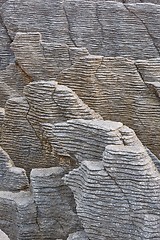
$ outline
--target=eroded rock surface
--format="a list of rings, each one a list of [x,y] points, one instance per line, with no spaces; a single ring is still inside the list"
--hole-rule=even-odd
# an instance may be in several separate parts
[[[50,42],[55,42],[69,44],[70,46],[87,47],[92,54],[101,54],[107,56],[122,56],[143,59],[151,57],[158,57],[160,49],[159,42],[159,27],[160,11],[159,4],[141,3],[124,3],[113,1],[98,1],[90,0],[86,2],[83,0],[79,1],[67,0],[63,1],[59,0],[54,1],[30,1],[16,2],[12,0],[7,0],[2,6],[2,18],[8,32],[9,36],[13,39],[17,31],[24,32],[35,32],[40,30],[45,41]],[[140,39],[142,35],[144,39]]]
[[[29,182],[24,169],[16,167],[15,166],[13,162],[5,151],[0,147],[0,191],[5,190],[16,191],[26,189],[29,187]]]
[[[100,114],[105,120],[109,119],[115,121],[121,121],[130,127],[135,128],[136,133],[141,140],[146,145],[159,157],[159,145],[158,143],[160,139],[159,130],[160,125],[156,123],[160,121],[159,105],[160,107],[159,94],[159,80],[160,58],[157,58],[145,60],[135,60],[122,57],[110,57],[91,55],[89,53],[85,48],[68,47],[67,45],[59,44],[47,44],[42,41],[39,33],[18,33],[15,38],[14,42],[12,44],[18,64],[21,67],[28,77],[28,81],[34,81],[38,79],[42,79],[46,81],[56,79],[59,83],[69,87],[90,107]],[[49,53],[48,49],[52,50]],[[24,58],[24,53],[26,57]]]
[[[16,166],[20,167],[25,168],[28,172],[32,165],[33,168],[39,166],[47,166],[42,151],[42,147],[40,141],[37,137],[34,130],[30,124],[27,120],[27,114],[29,110],[29,106],[25,98],[26,97],[18,97],[9,99],[6,105],[5,110],[5,115],[1,137],[1,145],[6,152],[10,155],[11,159],[15,162]]]
[[[159,204],[160,194],[160,174],[146,150],[142,145],[138,145],[134,142],[126,143],[124,142],[117,145],[107,145],[103,153],[103,157],[99,161],[95,161],[84,156],[84,158],[79,168],[72,171],[65,177],[65,181],[70,187],[73,192],[75,197],[78,215],[89,238],[90,239],[144,239],[159,238],[159,224],[160,220],[159,215],[160,208]],[[83,152],[88,151],[87,145],[83,144]],[[74,143],[69,141],[70,149]],[[96,139],[97,135],[93,130],[95,139]],[[72,134],[70,138],[72,139]]]
[[[10,239],[17,240],[17,239],[22,240],[40,240],[41,238],[38,225],[37,222],[37,213],[36,206],[30,192],[27,191],[23,192],[23,191],[16,193],[9,192],[5,191],[1,191],[0,194],[0,226],[3,231],[8,235]]]
[[[36,169],[32,170],[31,175],[31,183],[34,199],[37,206],[39,227],[41,232],[42,239],[55,239],[59,238],[66,239],[68,235],[68,233],[73,232],[82,228],[79,220],[76,214],[74,205],[73,198],[72,194],[70,190],[64,183],[62,179],[64,172],[63,168],[54,167],[56,168],[40,169]]]
[[[45,1],[37,0],[25,0],[21,1],[7,0],[0,0],[0,7],[0,156],[0,228],[8,235],[11,240],[82,240],[131,239],[160,240],[160,163],[159,158],[160,124],[160,0],[118,0],[112,1],[96,0],[49,0]],[[143,146],[140,140],[147,146]]]

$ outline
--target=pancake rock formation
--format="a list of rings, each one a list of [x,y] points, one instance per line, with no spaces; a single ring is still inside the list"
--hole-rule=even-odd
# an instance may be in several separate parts
[[[25,0],[21,1],[7,0],[0,0],[0,7],[0,240],[7,237],[11,240],[160,240],[160,235],[160,84],[160,0],[50,0]]]

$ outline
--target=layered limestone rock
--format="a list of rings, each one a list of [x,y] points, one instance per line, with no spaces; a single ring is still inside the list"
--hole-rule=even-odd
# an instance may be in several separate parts
[[[13,56],[13,54],[10,48],[10,44],[12,40],[11,39],[8,33],[8,29],[6,28],[5,24],[1,15],[1,10],[0,13],[0,30],[1,28],[0,35],[1,40],[0,43],[0,69],[5,69],[8,64],[9,64],[11,60],[12,62]],[[0,8],[1,8],[2,2],[1,0],[0,4]]]
[[[24,86],[29,83],[29,80],[28,75],[25,74],[22,70],[18,64],[12,63],[10,64],[9,64],[5,70],[1,70],[0,73],[0,93],[1,91],[0,98],[0,106],[3,107],[4,107],[7,100],[12,97],[17,97],[22,96]]]
[[[60,72],[65,68],[66,68],[70,67],[71,63],[69,52],[69,47],[65,44],[53,42],[49,43],[46,43],[42,41],[42,37],[40,33],[38,32],[28,32],[24,33],[18,32],[15,37],[13,42],[11,45],[13,50],[15,54],[16,62],[21,69],[25,72],[28,77],[28,80],[32,81],[39,80],[55,80],[56,76]],[[25,54],[25,59],[24,57]]]
[[[64,183],[62,179],[65,173],[63,169],[59,167],[55,167],[53,168],[33,169],[30,176],[30,182],[31,180],[30,188],[25,191],[19,191],[18,186],[15,192],[6,191],[7,185],[5,186],[5,190],[0,192],[0,228],[8,235],[10,239],[16,240],[20,240],[24,239],[29,240],[36,240],[51,239],[55,240],[60,239],[67,239],[68,235],[76,232],[80,232],[79,236],[85,236],[84,233],[82,235],[82,227],[79,219],[76,213],[75,209],[75,205],[72,192],[70,190]],[[17,180],[18,179],[10,179],[14,185]],[[12,191],[16,188],[11,186]]]
[[[42,166],[47,167],[47,163],[45,160],[41,143],[39,139],[38,139],[34,130],[30,124],[27,119],[27,114],[29,110],[29,106],[25,98],[26,97],[18,97],[9,99],[6,105],[5,110],[5,116],[3,124],[2,132],[1,137],[1,145],[6,152],[10,155],[11,159],[13,159],[16,165],[17,166],[23,168],[28,171],[32,168],[38,167]]]
[[[83,160],[79,168],[75,169],[65,176],[65,181],[70,187],[74,194],[76,205],[77,213],[81,220],[86,233],[89,239],[133,239],[159,239],[160,230],[160,218],[159,214],[160,208],[159,202],[160,198],[160,174],[144,147],[136,141],[121,142],[123,143],[107,145],[104,151],[100,155],[99,159],[90,158],[84,154],[79,152],[79,154]],[[80,146],[83,146],[83,152],[92,153],[93,149],[97,150],[91,139],[87,136],[92,147],[88,148],[83,139]],[[75,138],[74,129],[68,138],[68,146],[64,148],[69,151],[75,145],[71,138]],[[88,129],[92,134],[93,138],[98,139],[99,133],[95,133],[96,124],[91,123],[92,130]],[[81,133],[81,130],[83,123],[79,122],[79,130]],[[131,138],[131,134],[125,134],[126,138]],[[130,131],[126,130],[122,131],[127,133]],[[61,131],[62,135],[66,130]],[[103,129],[104,125],[101,124]],[[77,141],[79,140],[77,136]]]
[[[110,145],[120,145],[124,143],[126,145],[141,145],[141,143],[136,136],[133,130],[125,126],[119,122],[106,121],[100,120],[84,120],[79,119],[75,120],[71,120],[63,123],[58,123],[53,125],[52,131],[57,141],[54,146],[59,155],[62,148],[74,159],[79,163],[87,159],[89,161],[101,161],[103,152],[105,148],[105,146]]]
[[[21,1],[7,0],[0,0],[0,146],[0,203],[0,228],[8,235],[11,240],[98,240],[114,239],[127,240],[151,239],[160,240],[160,163],[159,159],[160,123],[160,0],[117,0],[111,1],[97,0],[49,0],[45,1],[37,0],[25,0]],[[136,134],[140,139],[148,147],[143,147]],[[130,127],[134,129],[136,133]]]
[[[51,136],[52,128],[50,131],[50,123],[66,121],[66,120],[79,118],[86,119],[102,119],[102,117],[84,104],[72,90],[53,81],[40,81],[38,82],[33,82],[26,86],[24,92],[26,97],[22,97],[12,98],[8,100],[5,109],[6,112],[4,120],[1,138],[1,144],[3,148],[15,162],[16,166],[25,168],[29,172],[32,168],[58,166],[60,159],[56,154],[52,142],[55,139]]]
[[[121,57],[109,57],[90,55],[86,48],[70,48],[66,45],[47,44],[42,41],[39,33],[18,33],[16,36],[12,46],[15,52],[16,60],[28,77],[28,81],[34,81],[37,79],[43,79],[46,81],[55,79],[61,84],[68,86],[90,107],[102,115],[104,119],[109,119],[115,121],[121,121],[130,127],[134,128],[138,136],[142,141],[146,145],[159,157],[159,147],[158,143],[160,139],[158,122],[160,121],[158,88],[159,84],[159,78],[160,58],[144,60],[136,60],[136,61]],[[48,49],[53,49],[49,53]],[[23,57],[24,52],[26,57]]]
[[[16,2],[12,0],[8,0],[1,6],[1,15],[8,32],[9,36],[13,39],[17,31],[24,32],[35,32],[40,30],[45,41],[50,42],[55,42],[69,44],[70,46],[87,47],[92,54],[101,54],[107,56],[119,56],[132,57],[138,59],[144,59],[152,57],[158,57],[160,49],[159,42],[159,26],[160,12],[159,1],[151,0],[149,1],[157,4],[143,3],[127,3],[125,4],[121,2],[99,0],[101,1],[90,0],[86,2],[85,0],[75,1],[71,0],[39,1],[26,0],[22,2]]]
[[[87,104],[93,109],[101,114],[104,119],[109,119],[115,121],[121,121],[134,129],[141,140],[146,145],[159,157],[159,146],[158,144],[160,137],[158,133],[160,125],[158,124],[160,121],[160,105],[158,94],[157,95],[158,88],[156,86],[156,91],[148,86],[150,75],[146,73],[148,77],[143,79],[142,66],[140,70],[137,66],[135,61],[120,57],[112,58],[100,57],[88,55],[82,58],[74,64],[70,68],[65,70],[58,76],[57,81],[72,88],[80,97]],[[155,82],[152,83],[158,87],[159,81],[158,76],[158,71],[154,78]],[[148,64],[151,70],[153,65],[151,60]],[[159,59],[157,59],[157,68],[160,67]],[[153,77],[151,79],[152,82]]]
[[[72,194],[70,190],[64,183],[62,179],[64,172],[63,168],[57,167],[53,168],[43,169],[36,169],[32,170],[31,175],[31,185],[34,198],[35,202],[37,206],[38,221],[42,239],[57,239],[59,238],[66,239],[69,233],[71,233],[82,228],[79,220],[77,214],[76,216],[73,198]]]
[[[29,104],[30,108],[27,115],[27,119],[35,131],[38,138],[39,138],[46,153],[46,157],[49,159],[51,166],[58,166],[61,161],[62,165],[64,161],[58,157],[55,151],[53,142],[57,141],[52,135],[52,131],[51,124],[65,121],[69,119],[75,119],[79,118],[84,119],[103,119],[100,115],[96,113],[85,104],[78,97],[72,90],[67,87],[62,85],[58,85],[55,81],[40,81],[31,83],[25,87],[24,92],[25,95]],[[72,164],[69,160],[69,165],[73,165]],[[63,155],[66,156],[65,152]]]
[[[29,182],[24,169],[16,167],[15,166],[13,162],[5,151],[0,147],[0,191],[4,190],[7,191],[16,191],[26,189],[29,187]]]
[[[5,109],[0,107],[0,139],[1,137],[2,127],[4,119],[5,111]]]
[[[38,240],[42,239],[40,234],[38,225],[37,220],[37,213],[36,206],[30,192],[26,191],[25,192],[23,191],[15,193],[4,191],[0,191],[0,228],[8,235],[10,239],[15,240]]]

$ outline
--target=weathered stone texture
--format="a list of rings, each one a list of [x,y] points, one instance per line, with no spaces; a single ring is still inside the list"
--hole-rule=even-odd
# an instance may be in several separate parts
[[[89,239],[138,239],[159,239],[160,230],[159,229],[160,218],[158,213],[160,209],[159,203],[160,195],[159,189],[160,179],[160,175],[146,151],[143,147],[110,145],[111,146],[107,146],[103,154],[103,159],[101,162],[83,161],[80,167],[70,172],[65,178],[66,182],[71,188],[75,196],[77,207],[77,212],[81,220]]]
[[[78,232],[68,235],[70,236],[66,239],[69,240],[88,240],[88,238],[85,233],[84,231],[78,231]]]
[[[32,197],[31,196],[30,192],[23,192],[23,191],[16,193],[1,191],[0,194],[0,226],[3,231],[8,235],[10,239],[15,240],[40,240],[41,238],[37,222],[37,213],[36,206]]]
[[[149,74],[147,74],[152,67],[152,61],[148,61],[149,68],[146,72],[147,80],[143,77],[139,71],[135,61],[120,57],[114,58],[99,57],[89,55],[82,58],[69,68],[61,72],[57,79],[61,83],[69,86],[78,94],[81,99],[93,109],[101,114],[104,119],[109,119],[115,121],[121,121],[135,130],[138,136],[142,141],[146,145],[159,157],[159,144],[158,144],[160,137],[159,132],[160,124],[158,124],[160,121],[160,102],[156,92],[158,92],[158,71],[155,76],[156,91],[148,86]],[[157,59],[157,69],[159,65],[159,59]],[[153,79],[153,74],[151,80]]]
[[[9,64],[6,69],[0,71],[0,93],[1,91],[0,98],[0,106],[3,107],[4,107],[7,100],[12,97],[18,97],[22,95],[23,89],[25,85],[29,83],[28,75],[27,77],[26,75],[17,64],[13,63]]]
[[[121,57],[109,57],[90,55],[86,48],[70,48],[65,45],[58,45],[52,44],[52,50],[49,54],[45,47],[45,43],[42,42],[38,33],[30,33],[26,34],[22,33],[18,33],[13,43],[13,46],[17,60],[28,76],[35,80],[38,78],[47,81],[51,79],[55,79],[61,84],[68,86],[89,106],[106,119],[122,121],[123,122],[130,127],[134,128],[139,138],[159,157],[159,147],[158,143],[160,139],[158,122],[160,121],[159,106],[158,88],[160,63],[159,58],[144,60],[138,60],[136,61]],[[27,57],[24,58],[22,53],[24,49]],[[154,82],[154,87],[150,87],[150,82]],[[61,61],[61,65],[57,60]],[[31,44],[28,46],[28,42]]]
[[[0,107],[0,139],[1,137],[2,127],[4,119],[5,111],[5,109]]]
[[[61,167],[54,168],[42,169],[36,169],[32,170],[31,175],[31,185],[34,198],[37,206],[39,227],[41,232],[42,239],[55,239],[59,238],[66,239],[68,234],[80,229],[81,225],[79,220],[73,208],[73,202],[70,202],[73,198],[72,194],[70,190],[64,183],[62,179],[64,175],[64,171]]]
[[[5,190],[15,191],[27,189],[29,186],[29,182],[24,169],[16,167],[15,166],[13,162],[5,151],[0,147],[0,191]]]
[[[47,166],[45,159],[42,152],[42,146],[39,139],[37,137],[34,130],[30,124],[27,120],[27,114],[29,110],[29,106],[25,98],[26,97],[20,97],[14,98],[9,99],[6,105],[5,110],[5,115],[2,132],[1,139],[1,145],[6,152],[10,155],[11,159],[15,162],[16,166],[24,168],[28,171],[32,168],[39,166]]]
[[[69,119],[75,119],[79,118],[84,119],[103,119],[100,115],[96,113],[85,104],[78,97],[72,90],[67,87],[62,85],[58,85],[55,81],[40,81],[31,83],[25,87],[24,92],[30,107],[27,115],[27,119],[33,128],[37,136],[40,140],[47,159],[51,166],[58,166],[60,159],[56,155],[52,142],[56,141],[51,133],[52,129],[50,129],[50,124],[65,121]]]
[[[53,135],[56,139],[55,147],[56,151],[60,154],[61,149],[64,149],[74,159],[79,163],[85,160],[94,161],[101,161],[103,152],[105,148],[105,146],[110,145],[120,145],[124,143],[126,145],[141,145],[140,141],[136,136],[133,130],[130,129],[119,122],[92,120],[71,120],[64,123],[58,123],[53,125]]]
[[[1,10],[0,12],[0,40],[1,38],[0,45],[0,69],[5,69],[5,68],[10,62],[13,58],[13,54],[10,48],[11,39],[10,38],[8,35],[8,31],[5,25],[1,16]]]
[[[159,158],[160,124],[160,0],[116,0],[112,1],[104,0],[49,0],[45,1],[37,0],[25,0],[21,1],[7,0],[0,0],[0,146],[0,203],[0,228],[8,235],[11,240],[56,240],[143,240],[160,239],[160,163]],[[143,146],[140,140],[147,146]]]
[[[124,4],[119,2],[105,1],[96,1],[92,0],[86,1],[83,0],[79,1],[67,0],[63,1],[59,0],[53,1],[31,1],[16,2],[12,0],[7,0],[2,6],[2,17],[5,24],[11,37],[14,38],[16,31],[25,32],[35,32],[40,30],[45,41],[50,42],[55,42],[69,44],[70,46],[87,47],[92,54],[101,54],[105,56],[119,56],[132,57],[138,59],[144,59],[152,57],[158,57],[160,49],[159,42],[159,27],[160,11],[159,4],[142,3],[132,4]],[[148,19],[148,13],[150,16]]]
[[[69,52],[69,47],[65,44],[53,42],[49,43],[48,42],[46,43],[41,40],[43,40],[41,34],[38,32],[31,32],[23,33],[18,32],[15,37],[13,42],[11,46],[15,54],[16,61],[28,78],[29,81],[42,80],[55,80],[58,73],[62,71],[64,68],[68,68],[71,64]],[[24,57],[25,54],[25,59]]]

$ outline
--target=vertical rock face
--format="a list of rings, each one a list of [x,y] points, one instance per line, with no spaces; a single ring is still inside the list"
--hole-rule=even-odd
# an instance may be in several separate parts
[[[1,40],[0,43],[0,69],[5,69],[8,64],[9,64],[13,57],[13,54],[10,48],[11,39],[10,38],[8,34],[8,31],[5,25],[1,16],[1,12],[0,14],[0,30],[1,28],[0,35]],[[1,8],[1,4],[0,2],[0,6]]]
[[[64,183],[62,179],[64,175],[64,170],[61,168],[56,168],[42,169],[36,169],[32,170],[31,175],[31,185],[35,202],[37,206],[39,227],[41,232],[42,239],[55,239],[59,238],[66,239],[66,238],[70,232],[74,232],[76,230],[80,230],[81,226],[80,222],[73,208],[73,203],[69,201],[72,199],[72,194],[70,190]]]
[[[38,32],[30,32],[24,33],[18,32],[15,37],[13,42],[12,43],[12,48],[15,54],[16,59],[17,63],[26,74],[30,80],[47,80],[55,80],[56,76],[60,72],[65,68],[67,68],[71,65],[69,51],[69,47],[65,44],[55,42],[43,42],[42,35]],[[24,59],[24,55],[25,53],[25,57]]]
[[[0,191],[5,190],[16,191],[25,189],[29,187],[29,183],[24,169],[20,168],[14,166],[14,164],[6,152],[0,147]]]
[[[0,192],[0,226],[3,231],[8,235],[10,239],[17,240],[23,240],[21,239],[28,240],[39,240],[43,238],[41,238],[37,222],[37,215],[36,206],[32,197],[31,196],[30,192],[27,191],[23,192],[23,191],[15,193],[3,191],[4,192]]]
[[[0,107],[0,139],[1,137],[2,127],[4,119],[5,111],[5,109]]]
[[[41,167],[46,167],[57,166],[59,163],[59,159],[56,155],[52,141],[55,141],[51,135],[52,129],[50,131],[50,123],[65,121],[69,119],[81,118],[88,119],[101,119],[101,116],[84,104],[72,90],[53,81],[40,81],[31,83],[25,87],[24,94],[25,92],[26,97],[22,97],[12,98],[8,100],[5,109],[6,110],[1,137],[1,144],[4,150],[8,152],[8,153],[15,162],[16,166],[23,167],[27,170],[27,174],[32,168]]]
[[[49,0],[45,1],[37,0],[25,0],[21,1],[7,0],[0,0],[0,179],[0,228],[13,240],[109,240],[143,240],[160,239],[160,163],[159,158],[160,124],[160,0],[117,0],[111,1],[97,0]]]
[[[59,0],[53,1],[50,0],[46,2],[42,1],[30,1],[16,2],[12,0],[7,0],[2,6],[2,15],[3,21],[8,30],[9,35],[14,38],[16,32],[35,32],[41,30],[42,36],[47,42],[56,42],[69,44],[70,46],[87,47],[92,54],[102,54],[106,56],[118,56],[133,57],[137,59],[145,59],[151,57],[159,57],[159,21],[160,9],[159,4],[141,3],[126,3],[126,4],[116,1],[101,1],[90,0],[86,2],[83,0],[79,1],[67,0],[63,1]],[[150,17],[148,19],[148,13]]]
[[[35,131],[36,135],[40,140],[45,153],[46,158],[48,163],[49,161],[51,166],[57,166],[60,158],[57,158],[54,148],[54,144],[51,143],[56,141],[52,135],[52,129],[50,128],[50,124],[65,121],[69,119],[74,119],[78,118],[87,119],[103,119],[100,115],[96,113],[85,104],[78,97],[72,90],[67,87],[60,85],[53,81],[40,81],[31,83],[25,87],[24,92],[30,107],[27,115],[27,119]]]
[[[157,87],[151,88],[148,83],[150,78],[153,82],[149,68],[150,69],[154,68],[154,66],[160,67],[159,59],[158,58],[155,65],[153,61],[148,61],[148,70],[143,70],[143,66],[140,67],[140,63],[128,59],[119,57],[111,58],[92,56],[85,56],[82,60],[82,58],[74,64],[68,69],[64,70],[57,78],[58,81],[71,87],[83,100],[87,104],[102,115],[104,119],[110,119],[114,121],[122,121],[130,127],[134,128],[137,134],[144,144],[148,146],[159,157],[159,148],[158,144],[160,136],[157,134],[159,131],[160,113],[158,92],[158,71],[154,76],[154,82],[151,84]],[[75,78],[76,80],[76,84],[74,84]]]
[[[159,77],[160,59],[158,58],[143,60],[136,60],[120,57],[110,57],[90,55],[86,48],[69,48],[67,45],[46,43],[42,42],[39,33],[18,33],[16,36],[12,46],[14,50],[17,62],[26,77],[26,82],[38,80],[49,81],[56,79],[59,83],[68,86],[90,107],[103,116],[104,119],[123,121],[127,126],[134,128],[139,138],[159,157],[159,147],[158,143],[160,139],[158,122],[160,121],[159,116]],[[8,84],[7,80],[4,81]],[[26,57],[24,59],[24,53]],[[23,80],[21,84],[23,86]]]
[[[160,174],[143,146],[138,146],[136,142],[128,143],[124,142],[118,145],[108,145],[103,153],[103,158],[96,161],[85,156],[79,168],[72,171],[65,177],[65,181],[70,187],[73,192],[75,197],[78,215],[89,238],[90,239],[142,239],[140,238],[150,239],[154,238],[158,240],[160,232],[159,229],[160,219],[158,214],[156,213],[160,211],[159,199],[160,201]],[[83,144],[83,152],[92,150],[92,148],[89,150],[85,144]],[[72,141],[68,141],[71,149],[73,143]],[[95,139],[98,135],[94,133]],[[72,133],[70,138],[72,139]]]
[[[23,97],[20,97],[16,98],[12,98],[7,102],[5,110],[6,110],[1,138],[1,145],[6,152],[7,150],[7,152],[14,161],[17,167],[18,166],[24,168],[28,171],[31,167],[35,167],[42,164],[44,167],[43,162],[44,160],[42,152],[42,147],[40,142],[36,135],[34,130],[28,122],[26,117],[29,110],[29,106],[25,98]]]

